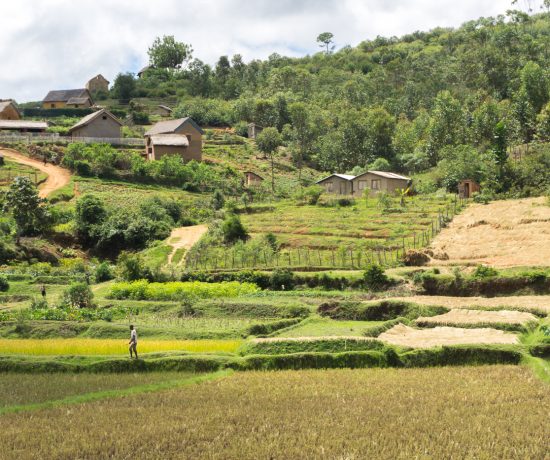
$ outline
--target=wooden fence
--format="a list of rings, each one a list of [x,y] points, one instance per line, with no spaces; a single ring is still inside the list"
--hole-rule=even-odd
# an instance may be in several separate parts
[[[390,247],[382,247],[375,249],[363,250],[351,247],[341,247],[328,250],[323,250],[307,248],[296,248],[289,250],[273,251],[267,248],[249,251],[230,248],[207,249],[203,251],[197,250],[188,253],[186,259],[186,265],[188,269],[209,271],[251,269],[260,269],[269,270],[277,268],[289,268],[297,270],[348,269],[364,269],[370,264],[375,263],[388,268],[400,265],[406,252],[412,249],[419,249],[427,247],[433,239],[452,219],[467,204],[467,200],[456,196],[454,201],[438,211],[437,215],[423,231],[413,232],[412,236],[404,237]]]
[[[88,144],[93,143],[105,143],[118,146],[132,146],[145,147],[144,139],[140,138],[108,138],[86,137],[74,137],[76,138],[61,136],[56,133],[28,133],[22,134],[0,133],[0,143],[22,143],[26,144],[37,143],[49,143],[61,145],[67,145],[73,143],[84,143]]]

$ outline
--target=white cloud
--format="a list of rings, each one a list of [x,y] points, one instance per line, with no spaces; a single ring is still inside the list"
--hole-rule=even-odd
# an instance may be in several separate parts
[[[261,0],[254,1],[234,0],[18,0],[0,3],[0,98],[12,97],[20,101],[40,100],[48,90],[81,87],[93,75],[100,73],[112,80],[119,71],[136,71],[147,62],[147,48],[157,35],[175,35],[178,40],[193,44],[194,56],[213,64],[220,55],[242,54],[246,60],[266,57],[273,52],[292,56],[319,51],[314,39],[322,31],[334,32],[337,46],[352,45],[377,36],[397,36],[417,30],[425,30],[438,26],[457,26],[466,20],[503,13],[510,7],[510,0]]]

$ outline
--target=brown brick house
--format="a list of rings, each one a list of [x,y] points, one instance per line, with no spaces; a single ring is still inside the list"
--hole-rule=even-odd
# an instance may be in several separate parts
[[[74,108],[90,108],[93,104],[93,100],[89,91],[85,88],[81,89],[59,90],[50,91],[42,101],[42,108],[45,109]]]
[[[21,115],[14,101],[10,99],[6,100],[0,100],[0,120],[21,120]]]
[[[163,121],[157,123],[145,133],[145,138],[146,150],[145,154],[148,160],[157,160],[165,155],[177,155],[186,161],[202,161],[202,136],[204,132],[200,126],[193,120],[189,117],[179,119]]]
[[[121,138],[121,132],[122,122],[111,113],[105,109],[102,109],[84,117],[69,129],[69,134],[74,138],[80,137],[103,138]]]
[[[259,175],[255,173],[250,171],[246,171],[245,173],[244,171],[245,180],[244,185],[248,188],[250,188],[259,187],[264,180],[264,178]]]
[[[109,82],[102,74],[98,74],[86,83],[85,88],[91,93],[104,92],[104,93],[108,92],[109,88]]]

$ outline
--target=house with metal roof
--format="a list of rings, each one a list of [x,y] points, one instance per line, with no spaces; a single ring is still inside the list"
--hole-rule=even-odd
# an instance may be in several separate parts
[[[85,88],[81,89],[57,90],[50,91],[42,101],[42,108],[45,109],[74,108],[90,108],[93,104],[93,100],[89,91]]]
[[[84,117],[69,129],[69,134],[74,138],[80,137],[117,139],[121,137],[121,132],[122,122],[110,112],[104,108]]]
[[[410,178],[392,172],[376,171],[368,171],[360,175],[359,175],[352,179],[353,189],[353,195],[357,197],[363,196],[365,190],[368,189],[370,195],[374,195],[380,192],[386,192],[392,194],[399,190],[408,188],[411,182]]]
[[[323,187],[326,193],[340,195],[353,195],[353,182],[354,176],[350,175],[340,174],[335,173],[318,181],[317,184]]]
[[[157,160],[166,155],[177,155],[186,161],[202,161],[202,136],[204,132],[200,126],[189,117],[179,119],[162,121],[157,123],[145,133],[145,140],[146,148],[145,155],[148,160]]]

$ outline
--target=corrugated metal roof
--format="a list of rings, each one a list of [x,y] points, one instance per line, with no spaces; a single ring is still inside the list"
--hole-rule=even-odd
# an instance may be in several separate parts
[[[20,120],[0,120],[0,129],[45,129],[49,126],[47,122],[36,121]]]
[[[331,175],[324,178],[316,182],[317,183],[323,182],[324,181],[332,177],[337,177],[350,181],[354,179],[356,177],[352,175],[350,175],[335,173],[336,174],[331,174]]]
[[[88,124],[101,115],[105,115],[111,118],[120,125],[123,123],[111,113],[105,109],[100,110],[92,113],[84,117],[69,129],[69,133],[76,129],[84,126]]]
[[[162,121],[158,122],[145,133],[145,136],[150,136],[158,134],[166,134],[175,133],[176,130],[186,123],[191,123],[202,135],[204,132],[200,127],[194,120],[189,117],[185,118],[170,120]]]
[[[184,135],[174,134],[160,134],[151,136],[151,140],[153,145],[164,146],[183,146],[187,147],[189,144],[188,138]]]
[[[378,171],[367,171],[367,173],[369,173],[383,177],[392,179],[411,180],[410,178],[394,173],[390,172]],[[363,175],[366,174],[365,172]]]

